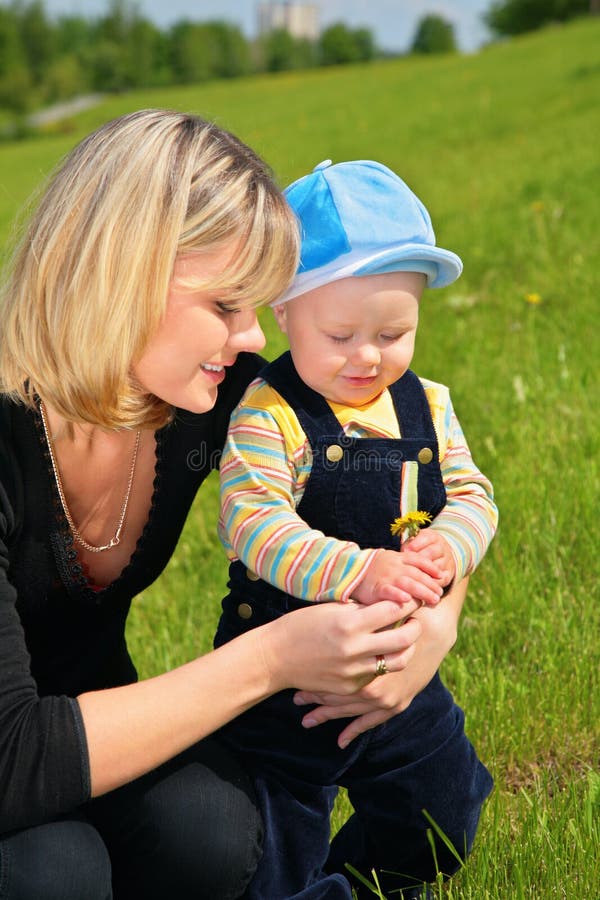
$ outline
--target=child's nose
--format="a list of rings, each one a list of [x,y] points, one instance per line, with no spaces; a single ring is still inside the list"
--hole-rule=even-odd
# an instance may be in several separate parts
[[[353,362],[358,365],[369,366],[379,365],[381,358],[380,350],[373,344],[369,343],[365,343],[357,347],[354,355]]]

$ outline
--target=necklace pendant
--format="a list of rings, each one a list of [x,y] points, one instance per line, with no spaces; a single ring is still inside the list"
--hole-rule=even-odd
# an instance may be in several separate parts
[[[141,431],[137,430],[130,468],[128,484],[116,533],[109,543],[101,546],[95,546],[86,541],[79,532],[73,520],[68,508],[57,463],[49,433],[43,401],[39,402],[39,410],[56,485],[63,511],[74,540],[90,552],[95,553],[103,552],[111,549],[119,544],[128,506],[134,476],[141,435]]]

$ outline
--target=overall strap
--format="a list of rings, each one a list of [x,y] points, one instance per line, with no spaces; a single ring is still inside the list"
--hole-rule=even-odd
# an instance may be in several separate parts
[[[259,375],[276,390],[295,411],[302,427],[310,440],[314,434],[331,436],[342,431],[340,424],[325,399],[302,381],[293,363],[290,352],[286,351],[280,357],[263,368]],[[401,378],[389,387],[398,419],[402,438],[425,438],[431,440],[437,440],[429,405],[423,385],[417,375],[411,370],[407,370]]]
[[[418,376],[411,370],[407,370],[401,378],[389,387],[398,419],[402,438],[420,438],[437,441],[431,413],[424,388]]]
[[[259,376],[275,389],[295,412],[302,428],[313,447],[318,437],[325,435],[330,437],[343,436],[343,430],[339,422],[325,399],[302,381],[293,363],[290,352],[287,351],[260,371]]]

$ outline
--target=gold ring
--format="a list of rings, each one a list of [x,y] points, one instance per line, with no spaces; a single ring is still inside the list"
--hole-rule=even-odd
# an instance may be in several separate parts
[[[388,671],[384,655],[376,655],[376,663],[375,676],[381,676],[387,674]]]

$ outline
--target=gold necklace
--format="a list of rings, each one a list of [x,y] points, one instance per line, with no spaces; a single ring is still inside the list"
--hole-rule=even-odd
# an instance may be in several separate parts
[[[40,411],[44,432],[56,483],[63,511],[75,540],[90,552],[97,553],[112,549],[119,544],[128,506],[134,475],[140,441],[141,432],[137,431],[129,475],[128,484],[115,534],[108,543],[100,546],[92,545],[86,541],[80,533],[75,524],[68,508],[56,459],[52,447],[43,403],[40,401]]]

